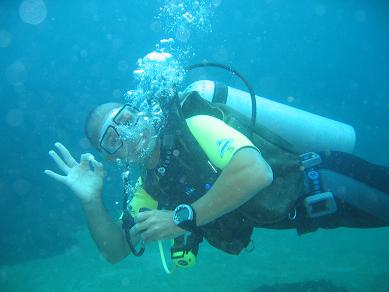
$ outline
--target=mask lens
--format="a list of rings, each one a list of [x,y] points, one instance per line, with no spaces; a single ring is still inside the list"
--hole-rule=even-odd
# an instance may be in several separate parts
[[[102,138],[100,145],[103,150],[110,154],[114,154],[117,151],[122,147],[123,143],[118,133],[114,127],[111,126],[110,125]]]
[[[139,118],[139,111],[138,111],[134,108],[128,105],[126,105],[120,110],[114,119],[114,122],[118,125],[123,125],[130,126],[134,125],[138,122]]]

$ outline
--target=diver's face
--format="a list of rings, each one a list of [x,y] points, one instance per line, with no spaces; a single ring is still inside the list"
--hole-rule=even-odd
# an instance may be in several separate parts
[[[121,108],[117,108],[108,113],[104,120],[100,129],[99,144],[100,149],[110,160],[119,159],[130,162],[143,162],[149,158],[155,147],[156,137],[155,129],[149,121],[148,117],[134,108],[128,105],[125,105]]]

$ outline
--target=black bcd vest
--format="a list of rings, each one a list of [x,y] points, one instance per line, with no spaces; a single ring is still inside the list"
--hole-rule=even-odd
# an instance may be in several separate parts
[[[239,208],[217,219],[201,228],[207,241],[215,247],[232,254],[238,254],[250,243],[253,227],[283,228],[289,212],[294,206],[303,189],[303,172],[299,169],[300,165],[297,155],[290,149],[288,144],[278,137],[274,136],[264,138],[256,134],[250,136],[247,125],[240,122],[239,114],[221,105],[217,105],[204,101],[194,92],[182,109],[185,118],[200,114],[210,115],[219,118],[242,133],[250,137],[254,144],[260,149],[263,156],[270,165],[273,171],[273,181],[272,185],[263,190]],[[205,194],[215,181],[221,171],[213,166],[197,141],[191,133],[184,119],[177,113],[170,113],[167,125],[161,136],[161,157],[157,167],[147,172],[144,185],[145,190],[159,203],[159,208],[172,210],[178,205],[183,203],[190,204]]]

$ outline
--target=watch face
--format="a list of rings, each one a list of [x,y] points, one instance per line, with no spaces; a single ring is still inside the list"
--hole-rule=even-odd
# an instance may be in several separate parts
[[[183,207],[176,211],[177,220],[178,222],[182,222],[187,220],[189,219],[189,215],[190,213],[188,209],[188,208]]]
[[[192,208],[189,206],[185,204],[180,204],[182,205],[177,206],[175,210],[174,211],[173,221],[178,225],[184,222],[190,221],[193,220],[193,215]]]

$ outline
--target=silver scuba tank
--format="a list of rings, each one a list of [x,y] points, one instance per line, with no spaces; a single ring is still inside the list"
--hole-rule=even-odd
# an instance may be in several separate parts
[[[267,99],[256,95],[256,104],[257,114],[256,125],[265,127],[292,144],[294,149],[301,153],[312,151],[318,152],[321,151],[334,150],[352,153],[354,149],[356,136],[354,128],[350,125],[327,118],[302,110]],[[184,91],[184,95],[191,92],[196,91],[204,99],[211,102],[221,102],[244,115],[250,120],[252,106],[250,94],[247,92],[223,85],[223,90],[217,88],[214,81],[204,80],[200,80],[189,85]]]

